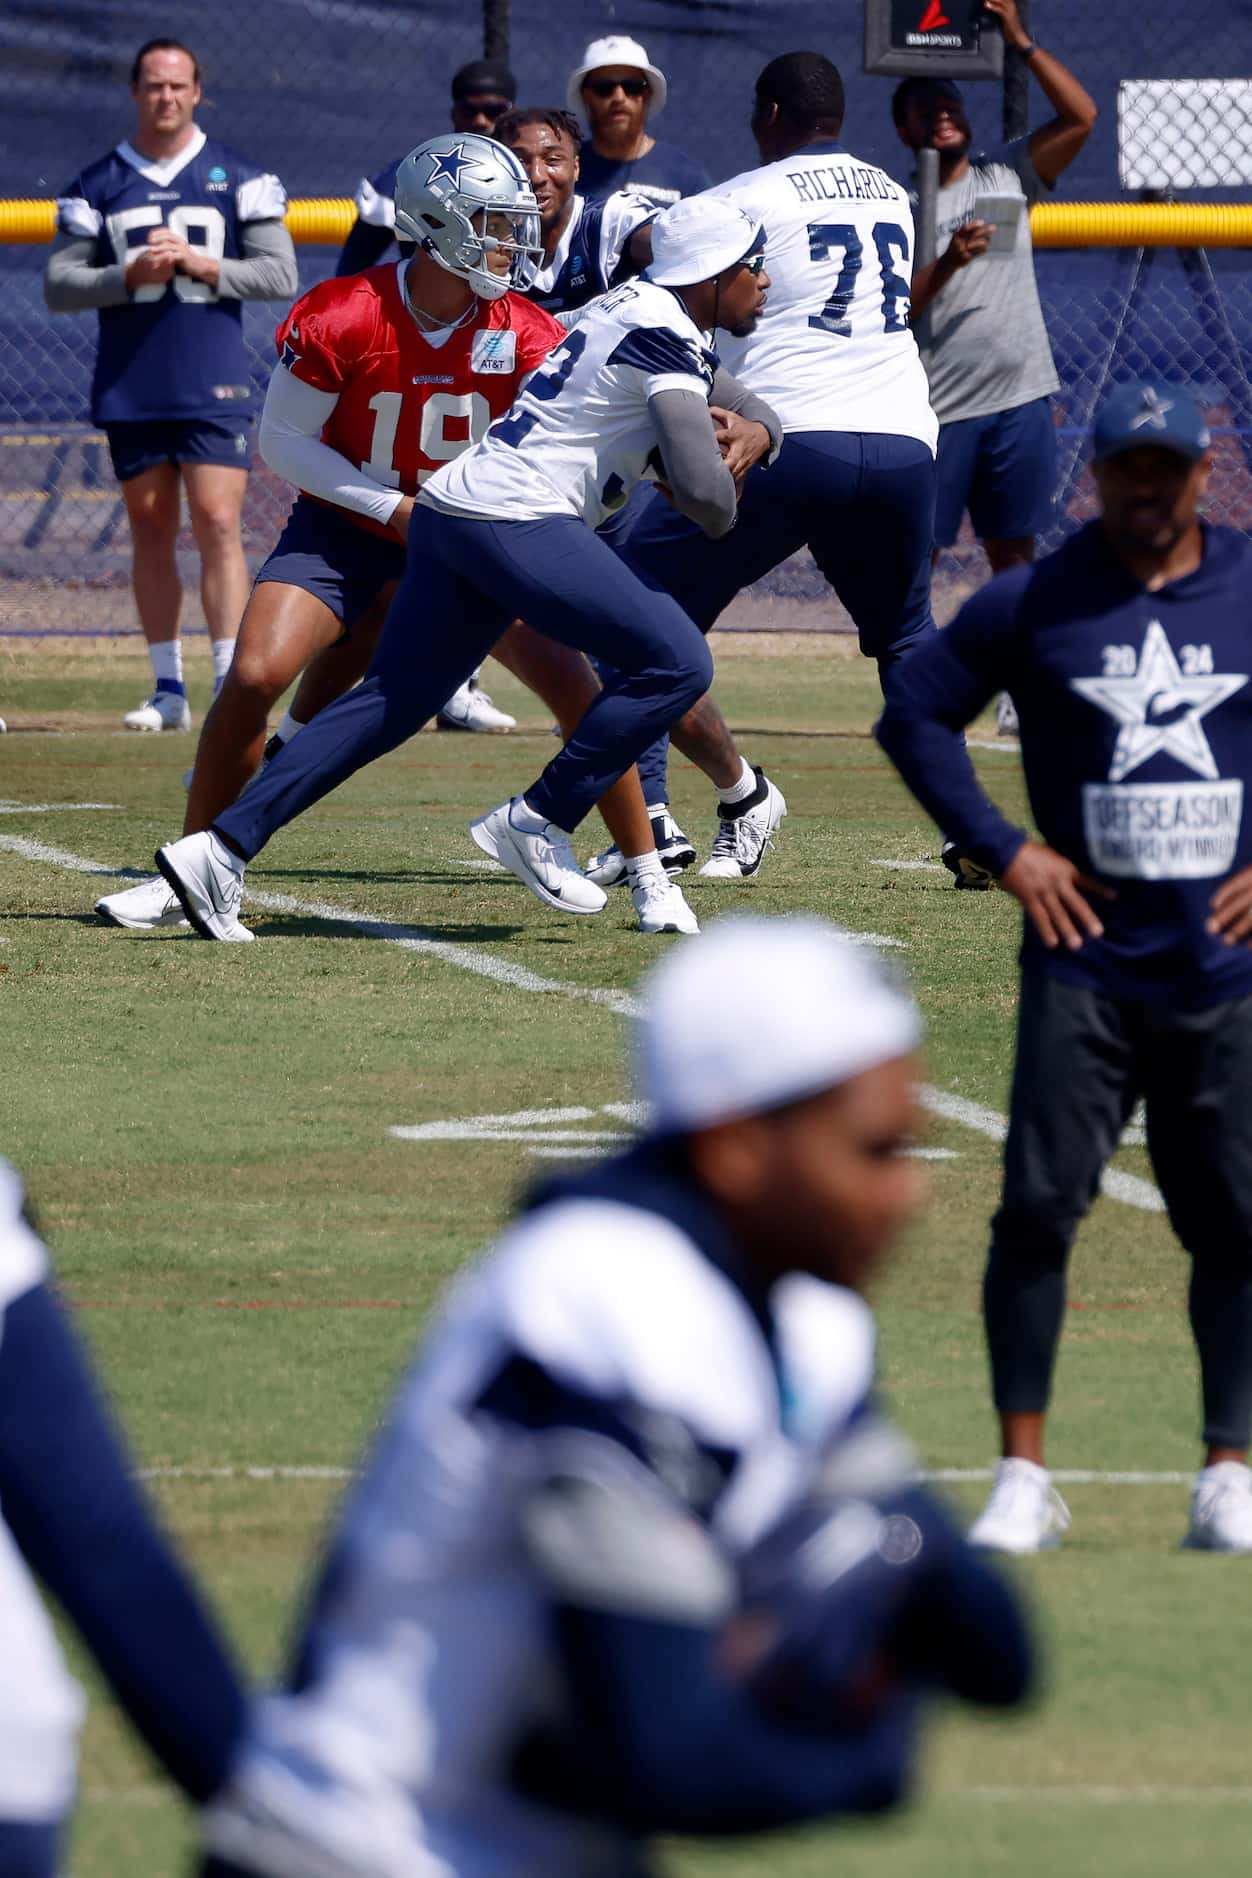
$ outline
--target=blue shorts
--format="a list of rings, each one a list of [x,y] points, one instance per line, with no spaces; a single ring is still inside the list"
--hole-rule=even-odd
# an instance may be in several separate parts
[[[1057,479],[1056,435],[1050,399],[1045,397],[1006,411],[944,424],[940,429],[937,454],[938,482],[935,523],[935,546],[946,547],[955,543],[966,509],[980,541],[1031,538],[1042,532],[1052,519]]]
[[[119,482],[126,482],[162,463],[202,463],[246,470],[250,467],[252,416],[235,414],[214,419],[160,420],[112,424],[104,426],[114,471]]]
[[[256,575],[255,585],[274,581],[299,587],[325,603],[348,631],[388,584],[398,582],[404,571],[406,545],[397,538],[387,541],[354,523],[345,512],[300,496],[275,547]]]
[[[0,1820],[0,1878],[56,1878],[60,1869],[59,1854],[61,1831],[59,1824],[35,1824]]]

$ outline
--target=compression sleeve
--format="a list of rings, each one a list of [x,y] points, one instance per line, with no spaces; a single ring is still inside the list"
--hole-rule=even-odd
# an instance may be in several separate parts
[[[302,490],[387,526],[403,498],[403,491],[384,486],[321,440],[321,432],[337,404],[338,393],[320,391],[302,382],[281,363],[273,371],[262,412],[258,442],[262,458],[275,473]]]
[[[999,877],[1028,838],[1025,830],[1011,823],[981,789],[961,733],[999,691],[1011,688],[1014,672],[1015,601],[1022,584],[1015,574],[994,580],[967,602],[952,625],[895,668],[885,689],[885,708],[874,733],[919,803],[959,849]]]
[[[92,261],[96,245],[95,236],[70,236],[59,237],[46,264],[43,286],[45,304],[52,313],[78,312],[125,304],[128,300],[125,263],[115,262],[102,267]]]
[[[892,1697],[872,1722],[816,1735],[770,1723],[714,1664],[712,1639],[706,1630],[615,1612],[562,1606],[555,1617],[557,1635],[578,1718],[578,1740],[538,1736],[526,1744],[517,1760],[517,1778],[541,1799],[603,1814],[637,1831],[707,1834],[749,1833],[838,1813],[873,1813],[897,1804],[906,1789],[916,1705],[912,1697]]]
[[[67,1611],[137,1730],[178,1785],[195,1800],[205,1800],[223,1784],[244,1725],[244,1697],[215,1629],[160,1533],[132,1478],[130,1466],[71,1328],[50,1286],[39,1282],[6,1308],[0,1345],[0,1503],[19,1551]]]
[[[648,406],[657,434],[664,474],[676,507],[699,526],[706,535],[716,540],[729,532],[736,520],[737,498],[734,482],[720,455],[705,398],[693,385],[692,390],[660,389],[649,398]]]
[[[241,233],[244,256],[238,259],[223,258],[218,262],[218,298],[242,300],[290,300],[299,290],[298,270],[292,239],[284,221],[277,219],[244,222]]]
[[[782,446],[783,436],[781,421],[773,409],[719,364],[716,370],[709,398],[710,405],[731,411],[748,421],[760,424],[770,435],[771,449],[765,461],[767,466],[774,463]]]

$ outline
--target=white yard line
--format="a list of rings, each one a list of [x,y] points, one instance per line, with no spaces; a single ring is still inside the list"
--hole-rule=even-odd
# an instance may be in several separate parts
[[[5,800],[0,803],[0,815],[41,814],[65,811],[76,811],[117,810],[121,805],[111,803],[83,801],[77,802],[21,803]]]
[[[146,1480],[313,1481],[338,1482],[352,1478],[354,1470],[340,1466],[281,1464],[240,1464],[234,1465],[162,1465],[138,1470],[138,1478]],[[1180,1487],[1194,1484],[1194,1472],[1058,1469],[1052,1471],[1052,1481],[1069,1486],[1146,1487]],[[944,1468],[927,1471],[922,1477],[931,1482],[951,1484],[983,1484],[994,1479],[994,1468]]]
[[[248,891],[248,903],[265,909],[321,919],[350,928],[406,950],[427,955],[511,989],[589,1001],[623,1015],[638,1015],[639,1004],[630,992],[576,985],[543,977],[521,966],[471,946],[440,940],[417,929],[325,903],[304,901],[291,896]],[[117,868],[29,838],[0,834],[0,848],[60,869],[102,878],[146,878],[134,868]],[[1008,1120],[997,1111],[928,1085],[922,1090],[923,1100],[930,1112],[997,1141],[1004,1140]],[[1112,1168],[1103,1175],[1102,1189],[1109,1197],[1141,1210],[1164,1211],[1164,1202],[1152,1183]],[[900,946],[902,942],[881,934],[848,934],[862,944]]]
[[[881,857],[870,859],[868,864],[879,867],[903,871],[929,871],[944,873],[949,872],[940,862],[918,859],[892,859]]]
[[[966,736],[967,747],[1004,754],[1020,754],[1020,742],[1016,739],[1004,737],[987,738]]]

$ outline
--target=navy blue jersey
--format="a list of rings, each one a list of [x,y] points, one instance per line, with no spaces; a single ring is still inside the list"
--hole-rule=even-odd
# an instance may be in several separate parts
[[[219,296],[209,285],[178,274],[169,283],[140,286],[126,304],[99,309],[99,341],[92,391],[92,419],[99,425],[156,420],[207,418],[251,408],[254,396],[243,340],[240,300]],[[96,266],[124,263],[129,253],[146,242],[148,230],[164,223],[189,243],[223,259],[243,258],[242,231],[246,224],[283,218],[287,198],[279,181],[198,129],[187,147],[165,163],[148,160],[125,141],[77,176],[58,201],[58,227],[65,236],[94,238]]]
[[[959,734],[999,691],[1008,690],[1018,708],[1025,775],[1033,814],[1044,841],[1116,891],[1116,899],[1097,902],[1105,936],[1085,939],[1079,951],[1047,951],[1027,920],[1022,960],[1111,995],[1196,1009],[1252,993],[1252,951],[1223,944],[1205,932],[1211,897],[1222,880],[1252,863],[1252,823],[1244,813],[1252,775],[1252,544],[1234,530],[1205,525],[1203,562],[1194,572],[1153,592],[1140,585],[1108,548],[1100,523],[1092,523],[1040,563],[995,578],[968,601],[949,628],[901,667],[878,729],[878,738],[923,806],[963,850],[1001,874],[1025,838],[983,794]]]
[[[591,203],[577,193],[572,200],[570,216],[550,262],[535,270],[523,292],[540,307],[556,315],[579,308],[639,270],[627,254],[630,238],[636,229],[655,218],[656,207],[635,192],[621,192]]]
[[[580,150],[579,191],[587,200],[599,200],[618,192],[628,190],[642,195],[656,208],[663,208],[682,198],[699,193],[711,186],[711,177],[701,165],[676,146],[657,140],[649,152],[633,160],[610,159],[597,153],[591,139],[585,139]]]

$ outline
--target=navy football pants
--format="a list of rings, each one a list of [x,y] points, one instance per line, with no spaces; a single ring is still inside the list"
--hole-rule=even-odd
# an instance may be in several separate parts
[[[935,631],[930,602],[930,570],[936,485],[934,457],[926,443],[885,433],[789,432],[775,465],[747,476],[735,529],[721,541],[710,540],[658,495],[646,507],[620,549],[622,561],[647,585],[670,594],[705,633],[739,592],[805,546],[855,622],[862,652],[877,661],[884,680],[891,666],[923,644]],[[638,759],[645,797],[649,804],[666,801],[667,738]]]
[[[514,618],[522,617],[537,631],[613,666],[615,675],[584,715],[574,735],[524,795],[535,812],[568,832],[574,830],[604,792],[660,733],[694,704],[712,682],[712,660],[699,631],[674,600],[637,580],[585,524],[570,516],[502,522],[453,517],[419,506],[411,518],[405,574],[391,605],[373,661],[361,685],[319,713],[213,825],[216,832],[245,860],[259,852],[276,831],[364,766],[412,737],[481,663]]]

